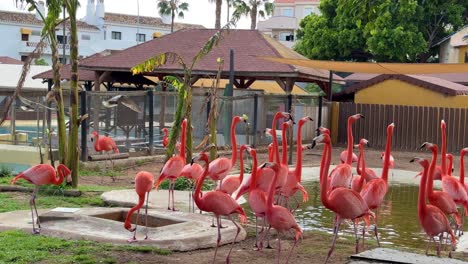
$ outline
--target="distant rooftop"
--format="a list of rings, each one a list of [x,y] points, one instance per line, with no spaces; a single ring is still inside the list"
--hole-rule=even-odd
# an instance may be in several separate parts
[[[43,24],[41,20],[37,19],[33,13],[16,12],[6,11],[0,10],[0,22],[8,22],[18,24],[31,25],[35,25],[42,26]],[[77,27],[83,29],[99,30],[98,29],[98,28],[94,26],[88,24],[82,21],[77,21]],[[69,21],[66,22],[67,27],[69,27]]]
[[[170,24],[163,23],[161,17],[155,17],[139,16],[124,14],[114,13],[110,13],[106,12],[104,20],[109,23],[114,23],[131,25],[135,25],[139,24],[153,27],[157,27],[170,28]],[[174,28],[177,30],[182,29],[205,28],[201,25],[194,24],[178,23],[174,23]]]
[[[4,56],[0,56],[0,64],[8,64],[21,65],[24,63],[21,61],[10,57]]]

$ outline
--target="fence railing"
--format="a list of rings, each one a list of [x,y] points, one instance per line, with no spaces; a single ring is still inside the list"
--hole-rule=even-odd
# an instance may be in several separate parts
[[[437,143],[440,147],[441,139],[440,121],[444,119],[447,125],[447,151],[457,153],[464,147],[468,146],[468,109],[458,108],[425,107],[415,106],[387,105],[345,103],[340,103],[339,107],[338,128],[338,143],[342,144],[346,144],[347,140],[346,128],[347,124],[347,118],[351,115],[358,113],[364,114],[365,118],[354,123],[353,128],[353,135],[356,142],[363,137],[369,140],[370,144],[378,148],[384,148],[386,141],[386,127],[393,122],[395,123],[392,148],[400,150],[418,150],[423,142],[428,142]]]

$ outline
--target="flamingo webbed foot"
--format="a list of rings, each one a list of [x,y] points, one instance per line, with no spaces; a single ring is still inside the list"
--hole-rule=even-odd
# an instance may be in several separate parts
[[[40,233],[40,228],[35,228],[32,230],[32,234],[35,235],[39,235]]]
[[[129,243],[134,243],[138,241],[135,236],[127,240]]]

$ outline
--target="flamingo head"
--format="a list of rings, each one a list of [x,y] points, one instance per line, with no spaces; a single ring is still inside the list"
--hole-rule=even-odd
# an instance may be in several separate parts
[[[94,137],[98,137],[99,135],[99,133],[97,131],[93,131],[92,134]]]
[[[417,162],[422,166],[426,168],[429,166],[429,161],[427,159],[418,157],[416,157],[412,159],[411,158],[410,163],[415,162]]]
[[[165,133],[163,134],[167,134],[168,133],[168,129],[167,128],[163,128],[162,131]]]
[[[380,158],[383,159],[385,155],[385,152],[381,152]]]
[[[441,120],[441,127],[442,129],[446,129],[446,124],[444,120]]]
[[[425,149],[431,150],[435,148],[437,149],[437,145],[433,143],[425,142],[420,146],[420,149],[427,148]]]
[[[283,123],[283,125],[285,128],[290,127],[291,127],[296,123],[291,119],[289,119],[289,120]]]
[[[355,120],[357,120],[361,118],[364,119],[365,118],[362,114],[358,113],[359,114],[356,114],[349,117]]]
[[[288,120],[291,119],[289,120],[293,120],[293,117],[291,113],[285,112],[280,112],[281,116],[284,118],[288,118]]]
[[[360,144],[370,146],[369,141],[367,139],[363,138],[361,138],[360,141],[359,145]]]
[[[330,130],[327,128],[320,126],[322,127],[317,128],[317,131],[323,134],[323,133],[326,134],[330,134]]]
[[[245,150],[249,151],[247,150],[249,147],[249,145],[244,144],[240,146],[239,151],[240,152],[244,151]]]
[[[464,156],[467,152],[468,154],[468,146],[467,148],[463,148],[460,152],[460,156]]]
[[[72,181],[71,176],[71,170],[66,166],[62,164],[59,164],[57,167],[57,172],[63,176],[63,178],[67,180],[67,182],[71,182]]]
[[[301,147],[302,150],[305,150],[312,149],[312,144],[303,144]]]
[[[202,152],[200,153],[194,157],[193,157],[191,161],[191,165],[197,161],[201,160],[207,163],[206,164],[210,163],[209,162],[209,159],[206,153],[204,152]]]
[[[266,162],[261,165],[261,169],[266,168],[270,168],[274,170],[274,171],[278,171],[279,169],[279,167],[277,163],[273,162]]]
[[[328,143],[332,142],[330,140],[330,135],[326,134],[322,134],[318,136],[313,139],[313,141],[312,145],[315,146],[316,143]]]
[[[302,125],[309,121],[313,121],[313,119],[309,116],[305,116],[307,117],[304,117],[300,119],[299,118],[298,125]]]
[[[247,146],[246,151],[250,153],[251,157],[252,156],[256,155],[256,149],[249,146]]]
[[[272,132],[271,128],[266,128],[265,131],[265,135],[270,136],[272,136]]]

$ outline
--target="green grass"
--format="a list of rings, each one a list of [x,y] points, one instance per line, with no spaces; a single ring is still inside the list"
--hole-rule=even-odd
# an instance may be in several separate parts
[[[12,230],[0,232],[0,243],[3,247],[0,251],[0,263],[32,263],[36,262],[49,263],[117,263],[115,256],[117,252],[127,251],[158,255],[167,255],[172,253],[167,250],[162,250],[146,246],[114,245],[83,240],[65,240],[63,239],[29,234],[22,231]]]
[[[116,167],[113,171],[109,170],[105,171],[97,170],[79,170],[78,176],[100,176],[115,177],[119,176],[121,173],[121,171],[117,168]]]

